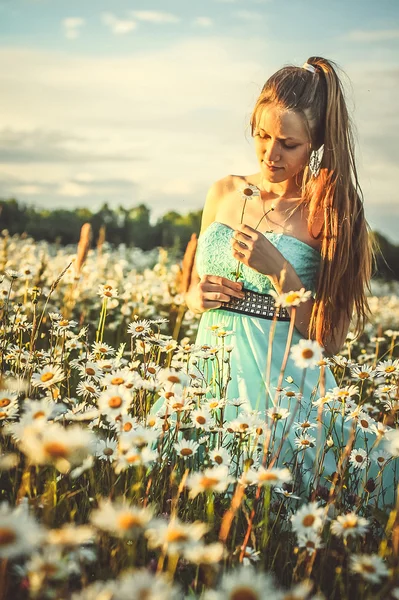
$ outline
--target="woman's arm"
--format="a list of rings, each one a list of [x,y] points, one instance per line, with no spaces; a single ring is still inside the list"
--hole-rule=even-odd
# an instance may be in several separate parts
[[[331,356],[337,354],[344,344],[348,332],[351,319],[345,314],[342,314],[338,320],[332,336],[324,346],[324,351],[326,355]],[[272,277],[274,287],[279,294],[293,291],[297,291],[305,287],[294,269],[290,263],[284,259],[285,277],[281,283],[278,277]],[[306,302],[302,302],[296,307],[295,322],[295,326],[305,339],[309,339],[309,325],[312,311],[315,300],[310,297]],[[291,316],[292,308],[288,306],[287,310]]]
[[[219,308],[225,302],[230,302],[231,296],[239,298],[243,297],[243,293],[241,292],[242,284],[233,281],[223,277],[219,276],[205,274],[201,279],[198,274],[194,260],[189,288],[184,296],[187,307],[194,313],[200,313],[213,308]],[[217,209],[224,196],[231,188],[231,175],[217,181],[212,185],[207,194],[202,217],[200,234],[203,233],[216,218]]]

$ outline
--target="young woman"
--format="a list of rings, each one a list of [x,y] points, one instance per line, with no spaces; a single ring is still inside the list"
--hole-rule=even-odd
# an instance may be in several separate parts
[[[274,451],[280,457],[274,466],[301,464],[302,490],[309,491],[310,482],[319,483],[314,476],[316,461],[327,476],[337,470],[337,458],[326,443],[345,445],[352,434],[351,419],[336,424],[337,407],[325,411],[321,397],[335,388],[336,402],[342,411],[342,395],[349,400],[353,390],[340,391],[328,364],[305,368],[319,343],[327,357],[336,354],[343,346],[353,315],[357,334],[363,330],[368,311],[366,292],[371,275],[374,249],[365,217],[355,164],[352,132],[342,86],[333,62],[320,57],[310,57],[302,67],[290,66],[282,68],[267,80],[254,107],[250,122],[258,164],[257,173],[243,176],[230,175],[213,184],[206,198],[192,279],[185,299],[190,310],[202,314],[196,344],[208,351],[222,342],[226,344],[229,363],[224,384],[219,381],[224,369],[217,360],[208,364],[206,372],[211,394],[225,399],[224,420],[236,418],[240,402],[242,409],[266,412],[274,421]],[[312,293],[294,308],[288,306],[277,313],[272,293],[298,292],[303,288]],[[371,447],[376,437],[363,429],[355,444]],[[291,347],[305,340],[299,360],[288,352],[286,340]],[[295,428],[287,413],[295,414]]]

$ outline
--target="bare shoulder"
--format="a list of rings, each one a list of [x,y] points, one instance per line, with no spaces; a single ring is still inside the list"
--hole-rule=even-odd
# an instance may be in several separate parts
[[[220,207],[223,203],[226,197],[234,188],[232,175],[227,175],[212,184],[207,193],[202,216],[201,229],[201,234],[216,218],[216,216]]]

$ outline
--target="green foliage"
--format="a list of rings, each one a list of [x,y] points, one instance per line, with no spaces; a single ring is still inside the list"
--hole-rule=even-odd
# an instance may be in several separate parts
[[[89,222],[93,230],[93,244],[97,239],[100,228],[104,225],[106,229],[106,239],[109,243],[117,245],[123,243],[130,247],[135,246],[143,250],[149,250],[156,247],[172,249],[178,253],[183,252],[192,234],[199,233],[202,211],[195,211],[182,215],[175,211],[166,212],[155,224],[151,224],[151,210],[144,204],[129,208],[120,207],[113,209],[106,203],[94,214],[89,208],[61,209],[46,210],[24,205],[13,198],[8,200],[0,199],[0,229],[7,229],[11,235],[25,233],[37,240],[43,240],[64,244],[75,244],[79,241],[80,229],[84,223]],[[392,243],[380,232],[373,232],[381,251],[377,255],[375,276],[388,280],[399,280],[399,246]]]
[[[15,199],[0,199],[0,228],[8,230],[11,235],[24,233],[32,237],[36,240],[45,240],[49,242],[58,242],[64,245],[78,243],[81,226],[88,221],[92,225],[94,244],[97,238],[100,228],[104,225],[106,229],[106,239],[109,243],[117,245],[122,243],[128,246],[135,246],[147,251],[160,246],[182,252],[190,239],[192,233],[198,233],[200,228],[201,211],[191,212],[185,215],[172,211],[167,213],[154,224],[151,224],[151,210],[143,204],[130,208],[119,207],[115,209],[110,208],[106,202],[96,213],[87,208],[63,209],[44,210],[22,204]]]

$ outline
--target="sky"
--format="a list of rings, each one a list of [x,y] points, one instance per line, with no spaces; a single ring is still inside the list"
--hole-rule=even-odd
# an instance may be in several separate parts
[[[278,69],[286,64],[302,65],[309,56],[321,56],[334,60],[343,70],[348,106],[356,131],[357,164],[369,225],[399,244],[399,107],[399,0],[204,0],[200,3],[183,0],[112,0],[0,0],[0,198],[12,197],[38,207],[87,207],[95,211],[106,201],[111,207],[147,204],[154,220],[171,209],[183,214],[201,208],[211,183],[229,174],[248,175],[259,171],[249,127],[249,116],[264,83]]]

